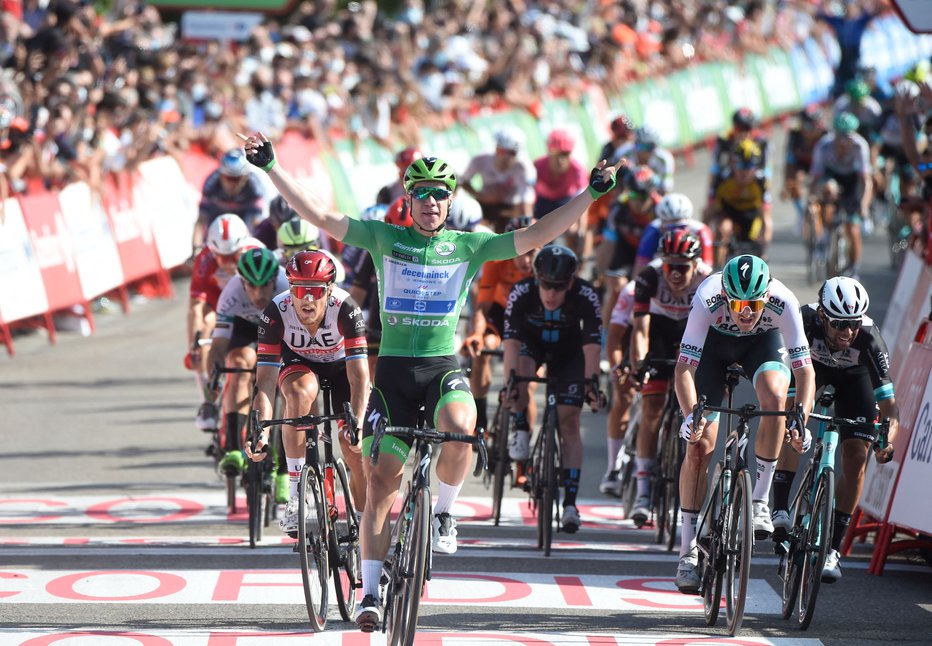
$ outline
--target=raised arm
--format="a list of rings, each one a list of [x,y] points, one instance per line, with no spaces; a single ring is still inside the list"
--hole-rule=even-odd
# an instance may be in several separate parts
[[[551,212],[528,227],[515,232],[515,246],[517,254],[521,255],[550,243],[569,229],[572,224],[579,219],[592,202],[614,188],[616,171],[624,164],[622,160],[612,166],[608,166],[606,161],[602,160],[591,172],[587,190],[579,194],[569,202]]]
[[[324,230],[336,239],[342,241],[348,229],[348,217],[344,214],[330,210],[320,197],[299,182],[279,164],[275,158],[271,143],[261,132],[249,137],[236,133],[244,142],[244,149],[249,162],[265,171],[284,199],[297,211],[300,216],[319,228]]]

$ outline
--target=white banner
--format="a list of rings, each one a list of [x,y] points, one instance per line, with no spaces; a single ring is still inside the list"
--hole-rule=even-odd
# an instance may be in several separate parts
[[[123,273],[115,240],[106,216],[101,208],[92,204],[93,199],[89,186],[82,181],[67,186],[61,190],[59,197],[60,209],[71,236],[76,264],[84,298],[91,299],[123,285]]]
[[[895,348],[903,322],[905,313],[911,301],[923,264],[921,258],[912,252],[907,252],[901,266],[894,290],[887,309],[882,328],[882,335],[886,344],[891,351]]]
[[[249,12],[197,11],[187,11],[182,14],[181,25],[183,39],[246,41],[250,36],[255,26],[262,22],[263,14]]]
[[[148,161],[140,165],[140,176],[134,187],[134,201],[136,208],[146,212],[141,218],[150,222],[163,269],[170,269],[181,265],[190,257],[193,230],[198,216],[198,194],[186,180],[178,164],[173,158],[167,156]]]
[[[889,518],[890,522],[923,532],[932,534],[932,498],[928,494],[929,483],[932,482],[932,375],[930,375],[912,432],[909,447],[904,456],[900,477],[892,504]]]
[[[18,199],[8,199],[4,202],[0,223],[0,320],[8,323],[44,313],[49,307],[39,265],[30,240]]]

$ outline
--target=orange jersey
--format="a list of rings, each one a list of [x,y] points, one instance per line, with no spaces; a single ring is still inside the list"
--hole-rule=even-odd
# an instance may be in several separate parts
[[[519,270],[511,258],[506,260],[491,261],[484,263],[478,285],[477,303],[497,303],[504,308],[507,304],[508,297],[513,286],[517,282],[531,276],[532,272],[524,272]]]

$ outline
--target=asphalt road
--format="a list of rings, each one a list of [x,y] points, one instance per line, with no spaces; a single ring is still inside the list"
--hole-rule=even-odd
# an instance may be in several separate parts
[[[199,400],[191,374],[183,370],[186,282],[176,281],[176,299],[135,304],[130,314],[98,315],[98,331],[89,339],[67,332],[51,347],[41,334],[17,338],[17,358],[0,358],[0,406],[3,444],[0,465],[0,646],[27,644],[296,644],[379,644],[383,636],[363,636],[333,613],[326,633],[309,638],[296,557],[272,527],[260,549],[250,550],[242,544],[247,533],[244,518],[226,518],[222,486],[202,452],[207,440],[191,423]],[[586,458],[581,494],[584,528],[574,536],[559,535],[553,556],[545,559],[535,548],[535,532],[525,499],[515,491],[506,502],[504,527],[495,528],[486,520],[489,494],[480,482],[469,480],[459,506],[461,548],[455,556],[435,558],[435,575],[421,609],[419,644],[521,643],[526,644],[710,644],[725,640],[723,626],[705,627],[700,599],[679,594],[672,583],[677,559],[653,544],[651,530],[637,530],[624,518],[617,501],[598,494],[598,483],[605,466],[605,414],[584,414]],[[843,563],[843,581],[822,588],[815,620],[805,634],[780,618],[776,560],[765,546],[757,547],[741,644],[927,644],[932,623],[931,571],[909,555],[893,558],[882,578],[866,574],[869,546],[859,545]],[[771,255],[773,272],[807,302],[815,299],[816,286],[805,285],[801,246],[793,235],[791,206],[776,203],[777,236]],[[873,296],[871,315],[882,321],[896,274],[889,269],[882,235],[868,239],[862,278]],[[706,157],[699,155],[696,166],[677,173],[677,187],[698,201],[705,188]]]

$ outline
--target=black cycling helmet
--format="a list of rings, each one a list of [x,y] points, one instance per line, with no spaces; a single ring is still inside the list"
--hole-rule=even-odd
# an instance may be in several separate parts
[[[567,285],[571,280],[578,269],[578,259],[574,252],[567,247],[560,245],[548,245],[541,249],[534,259],[533,270],[537,280],[545,283]]]
[[[748,107],[741,107],[734,112],[732,116],[732,124],[734,128],[747,131],[753,130],[757,126],[755,114]]]
[[[269,216],[276,225],[279,226],[293,218],[298,217],[296,210],[279,194],[269,203]]]

